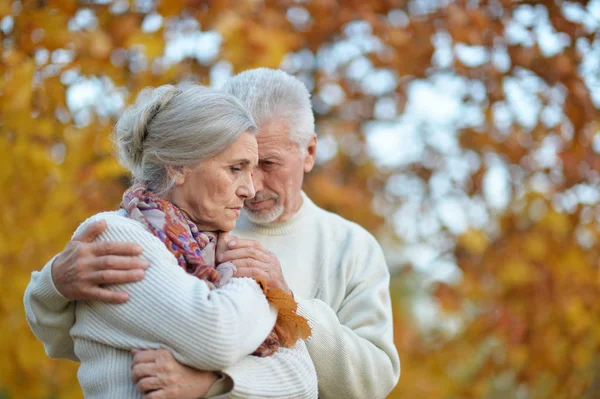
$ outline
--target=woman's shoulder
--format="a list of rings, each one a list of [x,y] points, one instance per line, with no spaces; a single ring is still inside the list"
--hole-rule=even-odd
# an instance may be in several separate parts
[[[134,242],[138,244],[143,248],[144,252],[153,253],[154,255],[170,261],[175,261],[175,257],[168,251],[166,247],[146,226],[139,222],[128,217],[126,211],[122,210],[103,212],[99,213],[90,217],[79,226],[74,235],[86,228],[90,224],[102,220],[106,221],[106,229],[94,240],[110,242],[112,241],[127,242]]]
[[[137,221],[130,219],[127,215],[125,210],[121,209],[114,211],[109,211],[101,212],[90,217],[80,224],[74,234],[75,235],[84,229],[92,223],[104,220],[107,224],[106,231],[114,230],[116,229],[123,230],[145,234],[151,234],[145,226]]]

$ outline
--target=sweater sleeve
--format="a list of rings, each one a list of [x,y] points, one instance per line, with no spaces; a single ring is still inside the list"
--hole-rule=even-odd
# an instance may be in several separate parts
[[[65,358],[75,361],[79,360],[74,352],[74,344],[69,332],[75,321],[75,305],[59,293],[53,283],[51,270],[54,257],[38,272],[34,272],[24,294],[24,304],[28,323],[34,334],[43,344],[47,355],[52,358]]]
[[[114,216],[107,219],[107,229],[95,240],[106,241],[137,242],[143,249],[142,255],[150,264],[144,279],[135,283],[112,285],[106,288],[128,292],[130,300],[123,304],[113,304],[97,301],[77,302],[77,323],[70,332],[75,338],[79,336],[123,349],[140,349],[157,348],[157,343],[170,350],[179,362],[198,369],[207,370],[221,370],[236,363],[254,351],[264,340],[273,327],[277,316],[277,310],[268,303],[261,290],[254,280],[246,278],[233,278],[222,288],[210,290],[206,282],[188,274],[178,266],[175,258],[158,239],[142,228],[134,225],[127,219],[127,223],[118,220],[123,218]]]
[[[389,294],[389,272],[380,246],[370,234],[366,234],[366,238],[355,243],[351,243],[345,248],[354,248],[344,258],[343,265],[350,274],[350,279],[345,291],[345,296],[337,312],[319,299],[302,300],[299,304],[299,313],[307,318],[312,329],[312,335],[307,341],[308,350],[315,365],[319,380],[319,397],[324,398],[385,398],[394,387],[398,380],[400,372],[400,361],[393,342],[393,327],[391,305]]]
[[[305,399],[318,397],[317,375],[304,341],[299,340],[293,348],[281,348],[274,354],[268,357],[261,358],[253,356],[247,356],[239,362],[222,371],[233,380],[233,389],[228,393],[212,397],[211,399],[222,398],[240,399],[245,398],[286,398]]]

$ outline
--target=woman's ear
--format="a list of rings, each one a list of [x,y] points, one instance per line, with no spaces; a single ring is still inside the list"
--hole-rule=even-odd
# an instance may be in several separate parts
[[[180,186],[184,184],[185,182],[185,172],[184,167],[168,166],[167,167],[167,173],[170,180],[174,180],[176,186]]]

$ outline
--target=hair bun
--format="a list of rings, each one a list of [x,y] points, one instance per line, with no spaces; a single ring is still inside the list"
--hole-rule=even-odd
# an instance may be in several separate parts
[[[115,127],[114,135],[119,159],[124,166],[130,169],[135,177],[139,177],[137,172],[142,163],[144,156],[144,141],[153,120],[160,111],[165,108],[168,104],[177,94],[181,93],[180,89],[172,85],[163,85],[156,88],[145,88],[139,94],[134,104],[125,110]]]

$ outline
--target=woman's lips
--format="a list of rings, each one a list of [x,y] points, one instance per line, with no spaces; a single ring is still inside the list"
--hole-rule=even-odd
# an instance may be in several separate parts
[[[234,212],[237,217],[239,217],[241,212],[241,208],[237,207],[239,208],[228,208],[230,209]]]

